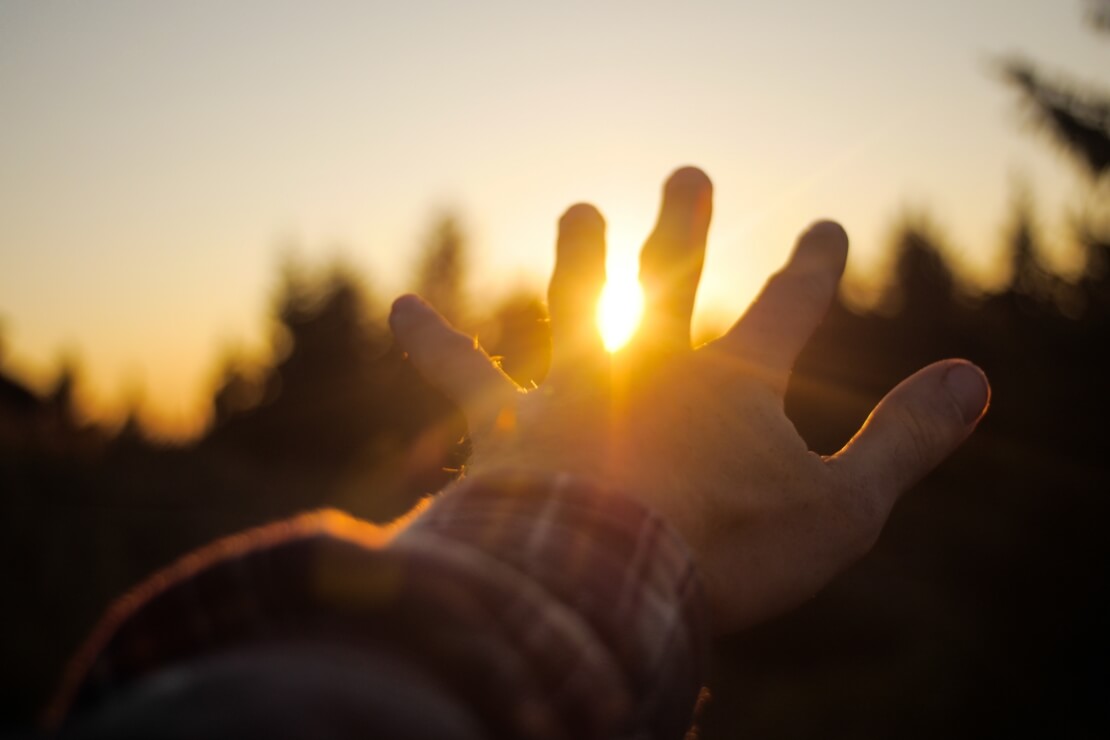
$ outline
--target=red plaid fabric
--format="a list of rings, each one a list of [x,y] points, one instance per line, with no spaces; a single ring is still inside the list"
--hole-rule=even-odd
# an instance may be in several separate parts
[[[709,630],[698,582],[684,544],[658,518],[630,498],[573,477],[505,473],[462,480],[443,493],[406,528],[395,533],[334,511],[310,513],[223,540],[188,556],[154,576],[114,604],[72,663],[47,717],[55,726],[165,667],[249,645],[280,645],[283,640],[319,639],[372,653],[379,648],[401,655],[474,712],[492,737],[553,738],[677,738],[688,727],[704,670]]]

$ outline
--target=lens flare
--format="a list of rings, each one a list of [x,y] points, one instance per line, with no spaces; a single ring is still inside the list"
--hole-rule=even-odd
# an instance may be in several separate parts
[[[610,352],[616,351],[629,341],[639,324],[643,308],[643,294],[640,286],[635,278],[623,279],[610,278],[605,285],[598,305],[597,320],[605,348]]]

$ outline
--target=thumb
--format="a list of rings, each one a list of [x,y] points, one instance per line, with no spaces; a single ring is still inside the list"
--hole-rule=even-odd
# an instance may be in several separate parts
[[[964,360],[946,360],[927,366],[902,382],[878,404],[860,430],[844,448],[828,461],[842,478],[848,490],[858,495],[869,496],[881,512],[887,512],[899,496],[947,457],[969,436],[987,409],[990,399],[990,387],[984,373],[976,366]]]

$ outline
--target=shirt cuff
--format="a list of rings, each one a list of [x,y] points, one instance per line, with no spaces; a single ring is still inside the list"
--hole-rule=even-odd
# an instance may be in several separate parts
[[[545,475],[522,472],[500,472],[464,479],[447,490],[399,536],[393,547],[403,551],[420,551],[449,562],[464,577],[498,582],[495,590],[506,595],[497,612],[507,641],[525,652],[532,676],[541,678],[546,702],[557,717],[577,719],[576,737],[594,736],[594,731],[652,737],[679,737],[688,726],[708,662],[709,624],[702,591],[689,551],[680,536],[659,517],[634,498],[590,480],[565,474]]]

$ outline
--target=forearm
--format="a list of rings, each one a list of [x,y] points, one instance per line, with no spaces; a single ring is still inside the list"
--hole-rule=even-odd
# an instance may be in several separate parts
[[[216,680],[209,657],[232,655],[218,670],[248,671],[258,666],[258,649],[267,662],[305,640],[367,656],[370,663],[383,652],[410,665],[446,703],[460,705],[494,736],[541,738],[609,737],[646,732],[652,737],[678,737],[686,726],[700,681],[706,631],[697,583],[682,544],[654,516],[632,500],[566,477],[497,475],[457,482],[397,536],[334,512],[310,514],[218,543],[158,574],[117,605],[75,663],[66,689],[81,710],[94,710],[173,666],[200,666],[190,675],[199,682]],[[207,711],[215,720],[259,700],[251,680],[245,688],[231,688],[205,694],[228,697]],[[319,699],[294,688],[272,698],[276,712],[301,713]],[[378,687],[362,700],[391,706]]]

